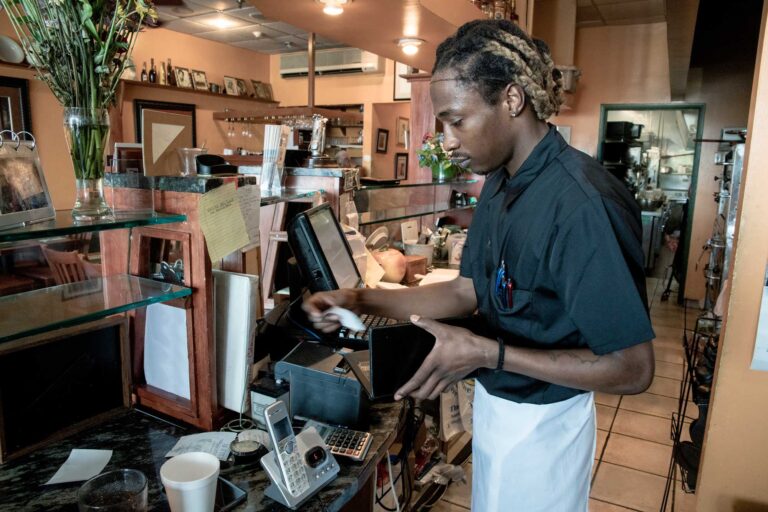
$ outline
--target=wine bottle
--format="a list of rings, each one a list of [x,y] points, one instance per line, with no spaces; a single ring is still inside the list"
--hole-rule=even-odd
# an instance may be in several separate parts
[[[165,61],[161,63],[159,78],[159,82],[162,86],[167,84],[167,74]]]
[[[171,63],[171,59],[169,58],[167,62],[166,71],[167,77],[167,81],[168,85],[175,86],[177,85],[174,69],[172,67]]]
[[[148,77],[150,83],[156,83],[157,79],[157,73],[154,62],[154,58],[151,58],[151,63],[149,72]]]
[[[145,62],[144,62],[140,77],[142,78],[140,78],[142,82],[146,82],[148,79],[147,67],[147,63]]]

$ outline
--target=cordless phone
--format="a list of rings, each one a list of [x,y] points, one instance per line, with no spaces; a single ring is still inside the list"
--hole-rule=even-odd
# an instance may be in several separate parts
[[[265,418],[273,449],[282,474],[282,479],[287,489],[293,496],[297,496],[305,492],[310,487],[303,461],[296,444],[296,437],[293,431],[286,407],[283,401],[278,400],[265,409]]]

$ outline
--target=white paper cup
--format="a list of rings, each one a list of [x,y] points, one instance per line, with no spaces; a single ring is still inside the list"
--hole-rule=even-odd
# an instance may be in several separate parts
[[[434,252],[434,246],[431,244],[404,243],[405,255],[413,255],[422,256],[426,257],[428,267],[432,265],[433,256]]]
[[[213,455],[202,452],[190,452],[173,457],[164,463],[160,470],[161,480],[165,488],[171,511],[176,512],[213,512],[214,506],[218,476],[220,467],[219,460]]]

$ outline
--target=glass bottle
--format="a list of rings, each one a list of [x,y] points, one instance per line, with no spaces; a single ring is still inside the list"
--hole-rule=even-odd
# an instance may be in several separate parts
[[[167,83],[167,75],[166,66],[165,62],[162,62],[160,67],[159,80],[159,84],[164,85],[168,84]]]
[[[156,83],[157,79],[157,73],[154,62],[154,58],[151,58],[151,63],[149,72],[148,77],[150,83]]]
[[[168,85],[175,86],[177,85],[175,74],[171,64],[171,60],[170,57],[167,61],[166,70],[167,77],[167,81]]]
[[[147,67],[147,63],[145,62],[144,62],[140,77],[142,78],[140,78],[142,82],[146,82],[148,79]]]

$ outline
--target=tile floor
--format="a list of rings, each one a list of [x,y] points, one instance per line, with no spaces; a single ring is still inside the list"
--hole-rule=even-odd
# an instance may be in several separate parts
[[[638,511],[658,512],[661,506],[672,449],[670,437],[671,414],[676,411],[683,369],[682,339],[684,324],[683,308],[677,305],[676,294],[672,294],[668,302],[661,302],[660,298],[666,283],[661,279],[649,278],[647,282],[652,322],[657,336],[654,345],[656,361],[655,379],[650,388],[643,394],[631,396],[596,394],[597,426],[597,449],[592,481],[590,512],[605,512]],[[432,510],[439,512],[464,512],[469,509],[471,492],[471,461],[466,464],[469,485],[453,484],[446,492],[443,498]],[[682,493],[678,483],[674,511],[687,512],[695,510],[695,496]],[[695,321],[695,313],[688,312],[688,328],[692,328]]]

